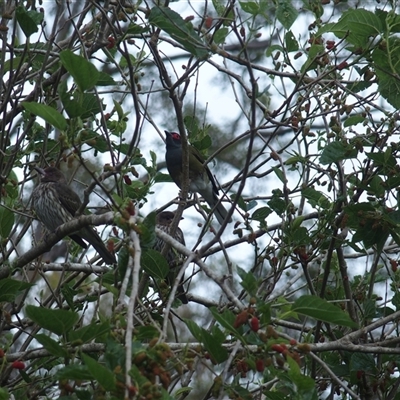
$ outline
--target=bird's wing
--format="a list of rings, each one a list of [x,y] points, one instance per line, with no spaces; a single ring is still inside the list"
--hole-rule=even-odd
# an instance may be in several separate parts
[[[60,187],[56,189],[58,194],[60,202],[69,213],[73,216],[75,216],[76,211],[80,208],[81,204],[81,201],[79,197],[68,185],[60,183],[56,183],[56,185]]]
[[[201,153],[200,153],[198,149],[193,146],[191,146],[193,155],[196,159],[204,168],[213,187],[214,194],[218,194],[219,191],[214,178],[208,166],[209,165],[204,165],[205,160]],[[201,170],[200,165],[197,170]]]

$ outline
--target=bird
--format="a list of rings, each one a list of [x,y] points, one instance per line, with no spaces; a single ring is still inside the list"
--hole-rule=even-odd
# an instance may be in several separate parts
[[[194,146],[188,145],[189,155],[189,191],[199,193],[214,211],[216,217],[219,223],[223,224],[227,217],[227,211],[218,198],[218,188],[211,172],[207,165],[204,164],[204,159],[200,152]],[[182,187],[182,161],[183,157],[181,137],[178,133],[174,132],[165,131],[166,137],[166,154],[165,158],[168,171],[175,184],[180,188]]]
[[[172,247],[170,247],[165,257],[171,271],[167,276],[166,280],[169,285],[173,285],[175,278],[176,273],[174,273],[174,269],[176,269],[183,260],[183,256],[179,253]],[[175,213],[171,211],[162,211],[156,215],[156,227],[161,230],[170,235],[170,226],[174,218]],[[179,286],[177,288],[176,297],[184,304],[188,304],[188,298],[187,298],[183,284],[184,280],[184,275],[183,275],[180,282]],[[185,241],[183,233],[181,229],[178,226],[173,237],[173,238],[185,246]],[[158,251],[161,252],[165,244],[163,240],[157,237],[156,241],[153,248]]]
[[[44,169],[38,167],[34,167],[41,177],[41,183],[33,190],[32,197],[33,207],[38,218],[50,232],[55,232],[59,226],[75,218],[75,214],[82,204],[78,194],[69,186],[63,173],[58,169],[54,167],[48,167]],[[115,256],[107,249],[102,240],[95,230],[89,226],[85,226],[78,231],[68,236],[84,249],[88,247],[84,239],[91,244],[102,258],[106,264],[112,264],[116,263]]]

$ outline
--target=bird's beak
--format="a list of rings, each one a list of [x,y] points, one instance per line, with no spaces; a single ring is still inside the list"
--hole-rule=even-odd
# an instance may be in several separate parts
[[[44,176],[45,174],[45,173],[44,169],[38,167],[34,167],[34,169],[40,174],[38,175]]]
[[[166,137],[167,137],[171,135],[171,132],[165,130],[164,133],[165,131]]]

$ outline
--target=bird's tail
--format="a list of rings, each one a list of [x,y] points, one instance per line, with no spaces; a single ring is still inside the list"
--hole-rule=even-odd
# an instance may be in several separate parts
[[[222,225],[225,220],[227,217],[228,213],[227,211],[214,192],[210,193],[212,194],[208,193],[201,193],[204,198],[209,205],[214,211],[215,216],[220,224]],[[228,222],[232,222],[232,218],[231,220],[230,218]]]
[[[104,244],[100,236],[90,227],[85,227],[79,231],[79,234],[92,245],[104,261],[108,265],[116,263],[116,259],[114,255],[110,253]]]

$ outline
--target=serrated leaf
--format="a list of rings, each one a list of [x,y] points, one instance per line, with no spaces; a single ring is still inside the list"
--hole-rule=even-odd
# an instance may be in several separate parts
[[[86,59],[84,57],[76,55],[70,50],[63,50],[60,54],[60,59],[63,65],[71,75],[73,77],[75,82],[81,91],[83,92],[90,89],[94,87],[100,78],[100,74],[96,67]]]
[[[202,340],[202,331],[201,329],[193,320],[187,319],[184,318],[184,321],[188,328],[191,333],[198,342],[201,342]]]
[[[15,219],[15,217],[14,212],[0,205],[0,237],[3,239],[9,238],[8,237],[14,225]]]
[[[319,297],[310,295],[304,295],[295,301],[291,308],[291,311],[308,316],[321,321],[336,325],[357,328],[358,326],[355,322],[350,319],[349,315],[336,306]]]
[[[105,390],[110,391],[115,390],[116,386],[116,381],[115,374],[110,370],[106,368],[96,360],[90,357],[85,354],[82,354],[82,358],[90,373],[95,379]]]
[[[142,253],[141,261],[141,265],[144,270],[151,276],[156,279],[163,280],[168,274],[169,270],[169,266],[165,258],[157,251],[152,249],[148,249]]]
[[[212,334],[203,329],[202,330],[202,342],[205,348],[209,353],[212,359],[217,363],[221,363],[227,360],[228,356],[228,352],[226,348],[224,348],[219,340],[216,340],[216,335],[212,335]]]
[[[254,296],[256,293],[259,286],[259,284],[257,280],[252,272],[248,272],[243,269],[239,267],[237,267],[237,271],[239,276],[241,280],[240,284],[246,291],[250,296]]]
[[[259,14],[260,8],[258,4],[256,2],[252,1],[240,1],[239,4],[243,11],[255,16],[258,14]]]
[[[175,40],[179,43],[188,51],[196,57],[202,59],[208,57],[208,52],[205,46],[191,24],[184,21],[181,15],[167,7],[156,6],[152,8],[148,17],[149,22],[167,33]]]
[[[275,173],[276,175],[283,184],[287,183],[287,180],[282,170],[278,167],[272,167],[272,169]]]
[[[361,115],[353,115],[355,116],[350,116],[350,117],[346,119],[343,125],[346,127],[357,125],[357,124],[362,123],[367,119]]]
[[[57,357],[70,358],[69,355],[68,351],[64,348],[57,342],[55,340],[44,334],[36,334],[35,338],[50,354]]]
[[[16,9],[16,17],[17,21],[25,35],[27,37],[31,36],[34,33],[38,31],[38,25],[42,22],[44,14],[33,10],[28,11],[22,6],[18,6]]]
[[[368,44],[371,38],[381,34],[382,30],[382,24],[379,18],[371,11],[360,8],[358,9],[351,9],[344,12],[337,23],[326,27],[320,30],[319,34],[325,31],[333,32],[340,39],[345,38],[346,41],[356,46],[362,47]]]
[[[253,213],[251,218],[254,220],[261,222],[265,222],[265,221],[269,215],[273,212],[269,207],[262,207],[258,209]]]
[[[290,29],[290,28],[296,20],[298,16],[298,11],[293,7],[292,0],[280,0],[277,7],[276,12],[276,17],[283,26],[286,29]]]
[[[66,130],[67,126],[67,122],[63,115],[53,108],[47,105],[31,102],[23,102],[22,104],[25,110],[31,113],[44,119],[48,123],[61,131]]]
[[[0,280],[0,302],[10,302],[14,301],[17,296],[21,293],[21,291],[33,286],[33,284],[23,282],[9,278],[5,278]]]
[[[68,338],[71,342],[78,340],[82,341],[83,343],[87,343],[95,339],[96,339],[110,331],[110,325],[108,321],[101,323],[92,323],[79,329],[75,330],[70,330]]]
[[[42,328],[50,331],[58,335],[66,334],[72,329],[79,319],[79,314],[75,312],[70,311],[61,309],[49,309],[42,307],[38,307],[31,305],[27,305],[25,309],[26,314],[32,321],[36,323]]]
[[[218,30],[214,35],[213,38],[215,43],[218,44],[223,44],[229,32],[228,28],[224,27],[219,29]]]
[[[308,200],[309,204],[313,207],[321,207],[327,210],[330,206],[330,202],[322,192],[318,191],[311,187],[307,187],[301,191],[302,195]]]
[[[78,364],[71,364],[73,365],[68,365],[56,372],[55,377],[55,379],[62,380],[79,380],[77,381],[90,380],[94,378],[88,370],[88,368],[86,365]]]
[[[288,31],[285,35],[285,40],[286,48],[287,52],[291,52],[298,51],[299,49],[299,45],[297,41],[292,32],[293,31]]]
[[[289,368],[288,375],[290,379],[296,386],[296,388],[299,394],[304,394],[302,393],[308,392],[314,389],[316,384],[314,380],[310,377],[302,374],[299,366],[295,360],[291,357],[287,357],[286,361],[288,362]]]
[[[378,372],[375,360],[372,354],[360,353],[354,353],[351,355],[350,364],[350,371],[360,371],[360,370],[370,374],[374,375]]]
[[[227,309],[222,312],[215,307],[214,306],[209,308],[215,320],[220,323],[220,325],[229,331],[238,334],[238,332],[236,328],[234,328],[234,323],[236,318],[232,311]]]
[[[117,85],[117,83],[111,75],[102,71],[99,71],[99,77],[97,81],[96,85],[101,86],[112,86]]]
[[[324,165],[341,161],[345,159],[357,158],[358,153],[357,149],[352,145],[341,141],[335,141],[328,144],[323,150],[320,159],[320,163]]]

